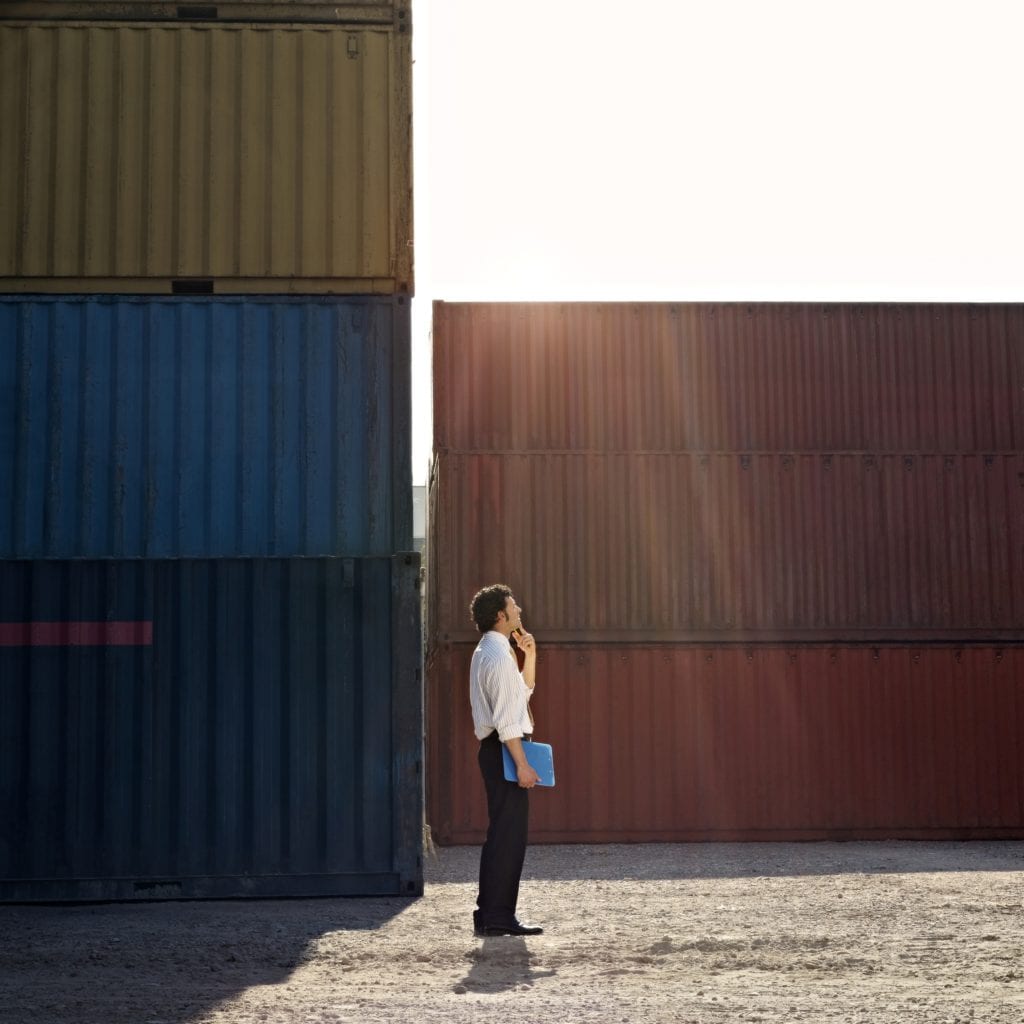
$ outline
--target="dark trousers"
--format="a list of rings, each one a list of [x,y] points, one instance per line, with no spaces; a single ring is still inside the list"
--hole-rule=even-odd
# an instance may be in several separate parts
[[[478,759],[487,795],[489,822],[487,837],[481,852],[478,900],[478,923],[487,926],[504,926],[515,922],[519,885],[526,852],[528,828],[528,790],[519,787],[517,783],[504,780],[502,744],[495,731],[481,742]]]

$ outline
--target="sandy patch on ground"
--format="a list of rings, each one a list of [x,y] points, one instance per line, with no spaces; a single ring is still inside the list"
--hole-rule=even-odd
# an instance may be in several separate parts
[[[532,847],[528,853],[520,915],[547,927],[542,937],[475,939],[470,932],[478,849],[444,848],[427,865],[427,890],[423,899],[341,899],[133,904],[68,907],[0,907],[0,1020],[6,1024],[241,1024],[334,1024],[338,1022],[708,1022],[982,1022],[1018,1024],[1024,1019],[1024,843],[729,844]]]

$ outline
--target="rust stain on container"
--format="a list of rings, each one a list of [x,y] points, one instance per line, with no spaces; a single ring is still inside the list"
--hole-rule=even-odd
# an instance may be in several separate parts
[[[922,647],[551,645],[539,634],[537,737],[554,745],[558,786],[531,797],[531,839],[537,842],[564,842],[927,838],[1024,838],[1024,752],[1017,740],[1024,726],[1024,649]],[[443,844],[482,842],[487,820],[468,699],[469,643],[435,649],[429,667],[428,821]]]
[[[0,281],[5,291],[120,292],[177,290],[377,293],[412,291],[411,230],[411,59],[408,34],[394,24],[258,23],[183,20],[77,22],[41,19],[0,22],[0,118],[8,135],[0,153]]]

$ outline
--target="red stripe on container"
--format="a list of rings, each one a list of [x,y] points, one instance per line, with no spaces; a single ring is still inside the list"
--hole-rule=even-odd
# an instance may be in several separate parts
[[[152,620],[140,621],[42,621],[7,623],[0,623],[0,646],[10,647],[37,646],[152,646]]]

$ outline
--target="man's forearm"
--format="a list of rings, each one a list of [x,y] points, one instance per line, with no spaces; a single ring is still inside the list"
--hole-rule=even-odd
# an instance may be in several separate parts
[[[522,745],[522,741],[520,737],[514,737],[504,742],[517,768],[522,768],[527,766],[528,762]]]
[[[531,690],[536,686],[536,655],[525,657],[522,673],[523,680]]]

